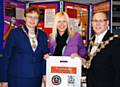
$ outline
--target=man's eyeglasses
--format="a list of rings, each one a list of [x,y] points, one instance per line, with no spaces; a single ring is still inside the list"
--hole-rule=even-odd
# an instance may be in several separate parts
[[[38,17],[28,16],[26,16],[27,18],[36,20],[40,19]]]
[[[95,19],[91,21],[96,23],[101,22],[99,23],[103,22],[107,21],[107,19],[99,20],[98,20]]]

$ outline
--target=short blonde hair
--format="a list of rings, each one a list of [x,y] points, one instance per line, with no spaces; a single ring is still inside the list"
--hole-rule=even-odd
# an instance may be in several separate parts
[[[64,16],[65,16],[66,20],[68,24],[68,28],[67,26],[69,36],[73,35],[73,30],[70,24],[69,23],[69,17],[67,13],[65,12],[60,12],[56,13],[54,21],[54,24],[51,35],[51,38],[55,40],[57,35],[57,24],[61,17]]]

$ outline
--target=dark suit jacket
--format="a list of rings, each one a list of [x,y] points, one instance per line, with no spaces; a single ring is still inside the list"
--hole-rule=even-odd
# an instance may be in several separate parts
[[[37,37],[38,45],[35,51],[33,51],[28,37],[21,28],[20,26],[19,28],[13,29],[10,33],[7,40],[5,50],[5,59],[7,60],[8,64],[8,70],[7,68],[8,75],[18,77],[39,77],[41,75],[45,74],[46,67],[45,64],[46,66],[46,62],[43,58],[43,56],[45,53],[49,53],[48,52],[47,38],[45,34],[45,33],[40,30],[35,29],[36,33],[37,31],[38,33]],[[28,31],[28,30],[25,25],[24,28],[27,33]]]
[[[97,53],[95,57],[94,55],[92,62],[91,61],[91,66],[87,73],[87,87],[120,87],[120,40],[119,38],[115,38],[112,42],[111,40],[110,43],[98,53]],[[105,36],[104,35],[103,41],[105,41],[109,39],[109,37],[113,36],[113,34],[112,34],[108,31]]]

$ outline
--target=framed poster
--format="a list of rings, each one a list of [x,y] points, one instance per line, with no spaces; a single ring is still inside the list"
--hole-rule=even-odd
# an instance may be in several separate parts
[[[46,76],[46,87],[80,87],[81,85],[81,62],[80,58],[76,57],[77,58],[73,58],[65,56],[50,56],[47,60]]]
[[[65,2],[65,8],[64,6],[65,10],[65,13],[66,11],[70,18],[70,24],[75,31],[79,32],[83,40],[85,46],[87,47],[88,45],[87,41],[88,42],[89,35],[88,37],[89,30],[88,32],[89,26],[89,5],[85,5],[78,3],[69,2]]]

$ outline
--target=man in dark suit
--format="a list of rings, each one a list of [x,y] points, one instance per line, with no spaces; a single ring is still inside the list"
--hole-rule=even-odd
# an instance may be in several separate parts
[[[25,16],[24,21],[25,19],[25,25],[22,26],[11,30],[11,31],[7,39],[6,45],[5,48],[5,52],[4,56],[6,60],[8,63],[8,70],[7,68],[8,76],[8,87],[41,87],[42,77],[44,75],[45,75],[46,66],[46,62],[43,58],[46,54],[47,56],[48,51],[47,38],[44,32],[36,28],[37,25],[39,20],[39,9],[34,7],[29,7],[31,8],[27,8],[24,15]]]
[[[98,12],[93,15],[92,24],[95,35],[91,41],[90,44],[91,44],[91,48],[90,52],[89,59],[87,62],[86,67],[88,69],[87,76],[87,87],[120,87],[120,39],[118,35],[111,34],[108,28],[109,24],[108,17],[106,13],[102,12]]]

